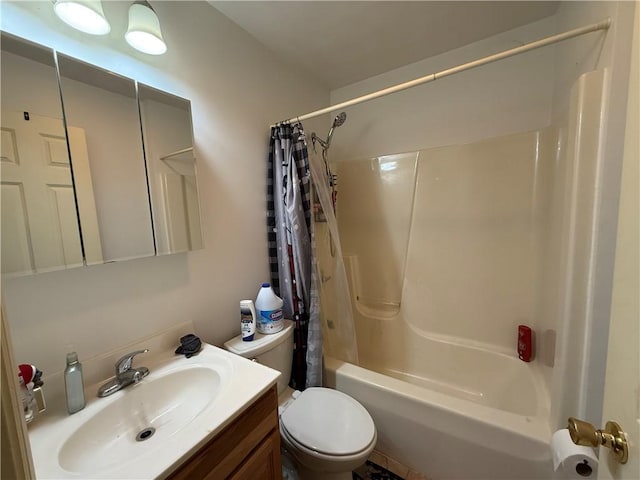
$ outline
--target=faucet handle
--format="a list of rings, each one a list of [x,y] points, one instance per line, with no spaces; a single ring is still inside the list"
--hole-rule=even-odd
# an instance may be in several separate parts
[[[149,352],[149,349],[145,349],[143,350],[138,350],[127,354],[120,358],[115,364],[116,376],[122,374],[131,369],[132,365],[133,359],[136,355]]]

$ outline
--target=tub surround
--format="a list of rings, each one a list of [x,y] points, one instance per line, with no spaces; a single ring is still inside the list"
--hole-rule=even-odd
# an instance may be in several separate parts
[[[598,184],[603,170],[602,136],[607,70],[597,70],[581,75],[574,86],[566,123],[536,131],[502,136],[468,144],[443,147],[361,161],[344,161],[346,176],[338,174],[340,189],[338,212],[349,250],[343,243],[358,343],[359,366],[327,363],[328,370],[335,369],[331,385],[355,397],[369,409],[381,431],[379,449],[436,478],[543,478],[552,472],[548,444],[552,433],[585,404],[580,392],[585,384],[584,362],[595,266],[593,225],[598,224]],[[528,324],[537,334],[536,355],[530,364],[518,360],[516,349],[517,325]],[[368,202],[349,202],[359,171],[369,169]],[[394,202],[408,190],[414,191],[412,202],[404,199],[405,210],[391,213],[377,206],[386,204],[386,193]],[[392,260],[366,265],[376,273],[362,268],[361,258],[385,256],[389,250],[396,253],[389,276],[385,269]],[[404,224],[406,230],[404,251],[397,231],[387,232],[388,225]],[[421,445],[439,444],[433,455],[421,455]],[[380,278],[398,283],[380,288]],[[407,161],[400,174],[390,167]],[[366,223],[377,214],[379,221]],[[406,172],[415,172],[415,181]]]
[[[515,347],[518,323],[525,323],[541,333],[546,325],[539,320],[539,267],[544,257],[543,233],[549,222],[550,171],[555,160],[556,130],[552,128],[497,137],[471,143],[338,163],[340,232],[346,234],[343,243],[358,342],[359,368],[370,370],[359,378],[386,384],[385,401],[374,400],[375,391],[363,386],[347,391],[359,400],[363,394],[387,429],[377,448],[436,478],[449,473],[436,462],[456,466],[456,454],[436,455],[440,460],[428,459],[415,445],[431,442],[441,433],[442,450],[452,453],[458,441],[462,450],[472,455],[474,446],[484,447],[483,437],[495,437],[493,461],[479,457],[469,471],[457,470],[462,475],[484,468],[489,476],[492,463],[498,464],[498,450],[514,459],[509,471],[526,471],[528,460],[521,449],[536,448],[541,466],[551,458],[544,446],[550,437],[550,386],[545,381],[541,358],[527,364],[517,359]],[[395,427],[407,420],[392,407],[408,392],[412,395],[411,406],[418,420],[404,431]],[[537,351],[551,349],[540,334]],[[386,208],[389,203],[403,208]],[[386,260],[372,262],[378,256]]]
[[[485,55],[507,47],[610,17],[613,25],[606,34],[572,40],[458,75],[449,79],[361,105],[348,111],[349,124],[333,147],[331,161],[369,158],[445,145],[460,145],[501,135],[538,130],[552,126],[566,129],[573,88],[583,74],[594,71],[606,74],[601,96],[605,104],[601,117],[604,123],[600,133],[600,153],[604,162],[592,193],[598,197],[599,217],[592,217],[595,236],[592,243],[589,231],[578,231],[575,253],[589,253],[594,261],[590,272],[583,260],[578,261],[572,282],[575,301],[564,309],[558,304],[556,282],[560,278],[558,257],[544,255],[544,264],[536,266],[543,277],[537,295],[543,298],[532,317],[537,324],[538,339],[549,347],[534,360],[543,372],[546,385],[553,399],[550,420],[553,429],[560,428],[568,416],[583,412],[585,417],[599,423],[605,363],[611,274],[615,244],[615,225],[625,120],[626,98],[634,2],[560,2],[556,15],[540,21],[333,91],[331,95],[333,104]],[[559,171],[566,168],[574,161],[554,155],[548,201],[563,195]],[[561,212],[560,202],[555,203],[540,247],[546,249],[562,235],[554,217]],[[370,269],[387,262],[396,254],[400,233],[393,230],[382,260],[365,268]],[[490,342],[513,350],[514,337],[491,338]],[[338,204],[349,194],[338,170]],[[468,319],[472,329],[485,326],[474,316]],[[576,218],[581,224],[590,213],[584,207]],[[556,323],[561,313],[573,320],[564,324]],[[402,224],[404,220],[397,216],[385,219],[389,223]],[[384,279],[394,279],[397,270],[390,270]],[[365,331],[376,332],[376,327],[370,323]],[[383,293],[397,293],[398,289],[387,288]],[[358,346],[368,342],[359,335]],[[494,319],[490,317],[488,328],[494,328]],[[572,385],[569,389],[562,385],[566,379]],[[365,195],[359,202],[373,202]],[[453,329],[460,326],[447,318]],[[589,182],[589,178],[580,178],[577,183]],[[566,150],[569,141],[559,146]],[[373,286],[382,290],[382,283]]]
[[[517,325],[524,322],[537,331],[540,317],[536,308],[543,251],[543,234],[548,223],[550,176],[555,158],[556,130],[549,127],[541,130],[496,137],[468,144],[447,146],[362,160],[345,159],[337,163],[339,187],[338,214],[341,238],[354,304],[358,338],[363,340],[358,354],[374,357],[404,350],[401,344],[414,335],[430,334],[485,346],[507,354],[513,352]],[[393,346],[382,350],[380,341]],[[391,354],[392,360],[400,361],[400,356]]]

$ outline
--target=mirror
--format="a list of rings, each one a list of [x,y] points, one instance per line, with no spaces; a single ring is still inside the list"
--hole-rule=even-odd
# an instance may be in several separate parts
[[[1,186],[1,226],[2,230],[1,251],[1,270],[3,274],[16,275],[49,271],[83,265],[83,257],[65,132],[53,50],[20,40],[3,33],[1,40],[1,148],[0,170]]]
[[[93,215],[80,215],[80,222],[87,264],[117,261],[155,255],[155,250],[147,182],[135,81],[93,66],[58,53],[59,75],[74,176],[78,197],[78,208],[81,213],[94,211]]]
[[[147,166],[157,249],[158,255],[181,252],[203,248],[196,174],[196,160],[194,154],[190,102],[185,99],[163,92],[142,84],[138,84],[139,101]]]
[[[2,32],[1,50],[2,146],[0,167],[2,220],[1,271],[3,275],[20,275],[192,250],[203,248],[190,101],[172,95]]]

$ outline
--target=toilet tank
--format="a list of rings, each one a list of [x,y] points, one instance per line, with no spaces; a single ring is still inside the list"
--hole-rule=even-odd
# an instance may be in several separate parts
[[[281,372],[277,385],[278,394],[283,393],[289,382],[291,373],[293,349],[293,334],[294,322],[290,320],[284,320],[284,328],[279,332],[272,334],[263,334],[256,332],[255,336],[253,341],[243,341],[240,334],[224,343],[224,347],[231,352],[249,359],[254,359],[259,363]]]

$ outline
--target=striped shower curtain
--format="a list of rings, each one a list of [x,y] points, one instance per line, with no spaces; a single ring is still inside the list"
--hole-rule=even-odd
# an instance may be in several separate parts
[[[302,125],[282,124],[271,129],[267,171],[267,223],[271,282],[274,290],[284,301],[283,314],[295,322],[294,337],[294,352],[290,384],[293,388],[301,389],[322,384],[322,352],[319,315],[319,306],[313,264],[313,227],[311,219],[310,191],[311,185],[308,154]]]

